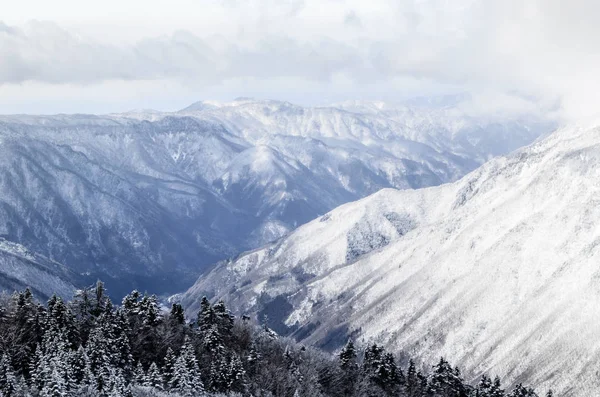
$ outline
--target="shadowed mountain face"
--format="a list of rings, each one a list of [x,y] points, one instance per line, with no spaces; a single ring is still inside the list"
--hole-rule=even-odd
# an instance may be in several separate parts
[[[442,356],[453,358],[473,380],[484,373],[498,374],[510,382],[531,384],[538,390],[552,389],[560,396],[594,396],[600,387],[596,369],[599,357],[600,275],[598,268],[600,253],[600,129],[571,128],[560,130],[530,146],[505,157],[496,158],[453,184],[415,190],[386,189],[359,201],[348,203],[301,227],[280,240],[217,265],[181,297],[186,306],[194,309],[203,293],[228,301],[241,313],[260,316],[267,314],[273,327],[306,343],[335,349],[351,334],[357,341],[375,341],[426,361]]]
[[[40,299],[47,299],[53,294],[66,298],[71,298],[76,288],[68,281],[74,279],[74,274],[63,266],[44,257],[30,251],[23,246],[0,239],[0,290],[9,291],[22,290],[29,287],[34,295]]]
[[[0,116],[0,236],[54,262],[61,263],[71,271],[67,281],[81,286],[102,277],[115,297],[134,288],[166,294],[186,288],[211,263],[278,238],[339,205],[371,194],[384,187],[421,188],[455,180],[497,153],[505,153],[531,141],[551,128],[549,123],[534,119],[486,121],[468,117],[451,108],[393,107],[378,103],[347,103],[325,108],[304,108],[281,102],[241,100],[226,104],[200,103],[176,113],[138,112],[104,116],[70,115],[44,116]],[[356,234],[357,255],[366,250]]]

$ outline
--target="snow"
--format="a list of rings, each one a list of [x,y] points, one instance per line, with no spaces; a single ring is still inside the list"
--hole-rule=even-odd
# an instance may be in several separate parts
[[[441,354],[466,370],[465,376],[475,378],[483,373],[496,374],[510,381],[532,384],[539,390],[553,389],[558,396],[592,396],[600,387],[596,369],[600,354],[600,275],[597,264],[600,259],[600,128],[571,127],[563,129],[507,157],[496,158],[455,183],[413,191],[386,189],[364,199],[341,206],[262,249],[212,270],[183,296],[183,301],[192,308],[201,291],[211,290],[246,314],[260,309],[244,302],[257,302],[255,285],[261,285],[260,291],[273,297],[283,294],[294,308],[284,320],[288,326],[319,324],[304,342],[319,344],[335,328],[346,324],[350,331],[359,330],[358,341],[376,341],[421,358],[425,362],[435,362]],[[351,241],[360,241],[361,246],[352,248]]]
[[[172,288],[158,293],[172,293],[187,287],[209,264],[284,236],[295,228],[344,203],[359,199],[384,188],[419,188],[456,180],[497,152],[506,153],[548,131],[550,123],[533,117],[487,122],[447,108],[365,105],[359,110],[341,106],[310,108],[283,102],[242,98],[227,103],[201,102],[175,113],[140,110],[108,115],[0,116],[0,235],[87,276],[82,282],[103,278],[115,296],[129,291],[112,289],[111,280],[141,289]],[[368,222],[355,236],[372,232]],[[392,236],[391,230],[384,230],[379,243]],[[147,279],[168,279],[157,286]],[[471,137],[479,137],[474,147],[470,142]],[[357,252],[371,247],[356,246]]]
[[[33,293],[39,298],[46,299],[53,294],[66,298],[70,298],[75,290],[74,286],[68,281],[72,276],[63,266],[48,259],[32,252],[22,245],[0,238],[0,288],[11,292],[15,290],[21,290],[27,287],[31,288]]]

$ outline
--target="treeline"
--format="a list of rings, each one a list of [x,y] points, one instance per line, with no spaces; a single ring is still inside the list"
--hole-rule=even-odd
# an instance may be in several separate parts
[[[189,323],[181,306],[174,303],[169,311],[162,311],[155,296],[142,295],[135,290],[123,299],[120,306],[113,306],[101,282],[97,286],[78,291],[71,302],[66,302],[54,295],[45,306],[37,302],[29,289],[0,299],[0,397],[25,396],[61,397],[98,396],[122,397],[145,396],[275,396],[280,397],[319,396],[345,397],[350,396],[449,397],[537,397],[534,391],[519,385],[506,394],[498,378],[492,380],[485,375],[475,387],[466,384],[458,370],[442,359],[426,374],[419,371],[412,360],[405,369],[399,366],[395,357],[380,346],[373,344],[360,353],[350,341],[337,356],[299,345],[285,338],[280,338],[270,329],[252,324],[248,318],[235,319],[222,301],[212,304],[204,297],[194,322]]]

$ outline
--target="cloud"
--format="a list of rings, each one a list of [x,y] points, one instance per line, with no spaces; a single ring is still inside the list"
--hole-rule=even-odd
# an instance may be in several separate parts
[[[348,26],[355,27],[362,27],[362,22],[360,18],[354,10],[352,10],[347,13],[344,18],[344,24]]]
[[[360,69],[364,60],[357,55],[355,49],[342,43],[325,39],[315,43],[303,43],[288,37],[266,37],[254,43],[252,47],[244,47],[231,42],[221,42],[218,49],[205,40],[185,31],[180,31],[168,36],[144,39],[131,46],[124,47],[103,45],[76,37],[53,23],[43,22],[31,22],[26,29],[0,30],[0,83],[21,83],[27,81],[61,84],[74,83],[88,84],[108,80],[135,80],[180,79],[201,85],[218,83],[228,79],[246,77],[255,78],[303,77],[313,80],[328,80],[336,73],[346,70],[354,71]]]
[[[246,95],[246,87],[270,87],[274,96],[281,93],[272,87],[285,86],[289,91],[302,92],[308,87],[326,87],[339,96],[362,92],[365,97],[419,94],[436,91],[435,87],[486,93],[480,97],[517,98],[534,98],[541,103],[560,103],[565,116],[577,118],[599,113],[596,103],[600,103],[600,30],[595,19],[600,11],[600,4],[590,0],[573,0],[567,8],[561,0],[502,1],[488,0],[459,0],[451,2],[439,0],[371,0],[368,5],[359,0],[332,0],[248,1],[227,0],[210,2],[211,15],[204,15],[204,23],[182,25],[184,29],[165,28],[162,34],[149,34],[136,40],[85,36],[85,28],[70,29],[51,22],[32,22],[18,26],[0,25],[0,85],[29,83],[70,85],[77,84],[97,85],[109,81],[169,81],[211,92],[217,87],[227,87],[233,96]],[[217,19],[211,24],[205,23],[212,15]]]

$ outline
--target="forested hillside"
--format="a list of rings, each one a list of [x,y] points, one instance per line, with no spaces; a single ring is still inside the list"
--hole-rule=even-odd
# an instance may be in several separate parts
[[[108,396],[112,397],[143,396],[336,396],[465,397],[537,397],[533,390],[518,384],[511,392],[504,392],[500,379],[483,376],[475,388],[464,381],[458,368],[454,368],[442,357],[437,364],[418,366],[404,353],[401,361],[382,346],[373,344],[360,351],[350,340],[338,355],[331,355],[280,337],[267,327],[254,324],[250,318],[235,319],[222,301],[211,304],[205,297],[197,314],[186,314],[180,304],[173,304],[170,310],[162,310],[155,296],[143,295],[135,290],[123,299],[120,306],[113,305],[102,283],[98,282],[94,287],[78,291],[69,303],[54,295],[44,306],[35,300],[30,289],[0,298],[0,395],[4,397],[23,396],[61,397],[68,396]]]

